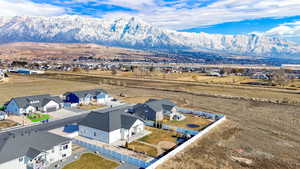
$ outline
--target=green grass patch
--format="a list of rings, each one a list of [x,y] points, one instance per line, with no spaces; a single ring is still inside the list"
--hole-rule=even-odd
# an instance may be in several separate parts
[[[50,119],[50,116],[47,114],[39,114],[35,113],[35,114],[28,115],[27,118],[33,122],[39,122],[45,120]]]
[[[82,155],[81,155],[80,159],[71,163],[66,165],[63,169],[114,169],[118,167],[119,165],[118,163],[110,160],[104,159],[103,157],[90,153],[86,153]]]

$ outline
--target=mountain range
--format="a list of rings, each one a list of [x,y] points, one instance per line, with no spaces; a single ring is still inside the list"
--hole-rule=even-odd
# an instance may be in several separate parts
[[[200,52],[210,52],[234,55],[251,56],[252,58],[261,57],[271,57],[300,58],[300,45],[283,39],[254,34],[244,35],[227,35],[217,34],[197,33],[179,32],[158,27],[144,22],[138,18],[130,17],[124,17],[112,19],[107,19],[91,18],[73,15],[63,15],[65,16],[45,17],[16,16],[14,17],[0,17],[0,43],[21,42],[49,42],[72,43],[94,43],[104,45],[147,50],[163,50],[171,51],[182,50]]]

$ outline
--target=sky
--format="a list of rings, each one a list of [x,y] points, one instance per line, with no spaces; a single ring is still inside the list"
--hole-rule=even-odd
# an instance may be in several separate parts
[[[123,16],[133,16],[151,24],[169,29],[186,32],[201,32],[225,34],[249,34],[253,33],[284,38],[300,44],[300,0],[0,0],[0,16],[48,16],[71,15],[81,15],[99,18],[111,18]]]

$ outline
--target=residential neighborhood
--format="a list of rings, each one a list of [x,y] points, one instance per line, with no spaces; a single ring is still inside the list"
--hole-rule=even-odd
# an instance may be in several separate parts
[[[0,132],[0,156],[5,158],[0,159],[0,168],[7,169],[42,169],[63,168],[63,166],[76,160],[77,154],[85,151],[78,151],[76,147],[80,147],[88,152],[96,152],[106,158],[113,160],[117,164],[122,166],[126,164],[134,168],[153,168],[152,165],[157,165],[161,156],[167,155],[170,148],[177,152],[176,147],[184,146],[182,144],[199,134],[199,130],[192,130],[188,121],[184,122],[185,118],[191,118],[189,114],[204,120],[209,116],[206,125],[222,120],[223,116],[183,109],[179,107],[173,102],[167,99],[158,99],[152,98],[140,104],[129,104],[117,101],[103,89],[98,88],[96,89],[72,91],[57,95],[46,94],[40,95],[17,97],[11,98],[5,105],[3,111],[0,112],[0,120],[22,117],[21,120],[30,119],[31,123],[21,123],[10,130],[7,128]],[[153,139],[159,139],[160,136],[162,140],[166,139],[164,149],[158,147],[160,151],[156,149],[157,146]],[[88,105],[106,105],[103,107],[87,110],[81,110],[82,106]],[[166,121],[173,121],[175,126],[171,126]],[[180,128],[182,124],[186,124],[184,128]],[[110,103],[115,101],[115,105]],[[204,124],[201,128],[205,128]],[[164,136],[160,135],[164,132]]]

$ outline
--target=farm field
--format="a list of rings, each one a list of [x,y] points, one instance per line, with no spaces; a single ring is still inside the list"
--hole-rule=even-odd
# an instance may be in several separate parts
[[[76,161],[66,165],[63,169],[114,169],[118,167],[119,165],[119,164],[113,161],[105,159],[102,157],[95,154],[90,153],[86,153],[86,154],[81,155],[80,159]]]
[[[300,97],[297,91],[262,88],[259,87],[243,88],[211,86],[192,85],[164,82],[133,80],[125,80],[126,86],[108,85],[99,85],[99,81],[103,79],[102,77],[93,77],[65,75],[60,76],[65,80],[58,80],[56,76],[46,76],[32,78],[26,77],[18,77],[23,79],[22,80],[0,84],[0,99],[2,104],[12,97],[23,95],[34,94],[48,93],[60,94],[66,91],[84,89],[89,89],[97,87],[105,89],[114,97],[119,98],[120,93],[126,94],[128,98],[140,97],[141,98],[166,98],[175,102],[181,107],[186,107],[201,111],[225,114],[228,120],[224,124],[193,144],[170,160],[159,167],[161,169],[193,169],[197,168],[206,169],[216,168],[233,169],[272,169],[276,168],[285,169],[296,169],[300,168],[300,120],[299,105],[289,105],[275,104],[234,99],[230,99],[192,94],[195,93],[205,93],[220,94],[266,98],[289,99],[299,101]],[[181,91],[182,89],[191,91],[189,93]],[[252,162],[246,165],[245,160]],[[178,91],[172,91],[168,89],[175,89]],[[159,142],[156,140],[151,140],[155,143]]]

